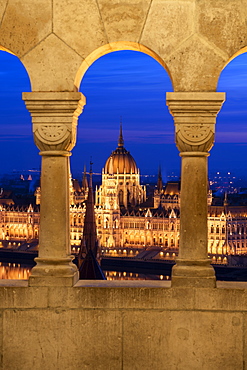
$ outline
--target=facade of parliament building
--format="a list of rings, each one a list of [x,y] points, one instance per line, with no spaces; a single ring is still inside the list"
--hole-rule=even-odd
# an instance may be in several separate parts
[[[147,197],[145,186],[140,184],[140,172],[132,155],[125,149],[122,130],[120,126],[118,145],[107,160],[102,171],[102,185],[95,188],[95,212],[98,240],[102,255],[117,257],[155,258],[172,260],[177,256],[179,247],[180,205],[180,195],[179,182],[169,182],[163,187],[161,174],[159,170],[157,185],[151,197]],[[247,253],[247,206],[229,206],[226,196],[223,205],[212,205],[212,192],[208,191],[208,254],[214,263],[228,263],[228,255],[243,255]],[[34,250],[38,248],[39,230],[39,209],[41,190],[37,187],[36,194],[36,205],[17,206],[10,200],[0,199],[0,247],[22,250]],[[71,247],[72,253],[77,254],[80,248],[85,212],[85,202],[88,192],[88,182],[85,170],[81,187],[77,180],[70,179],[70,205]]]

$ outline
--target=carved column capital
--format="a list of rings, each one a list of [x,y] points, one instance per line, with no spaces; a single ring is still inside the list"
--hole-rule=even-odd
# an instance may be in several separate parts
[[[209,92],[175,92],[173,93],[167,92],[167,103],[170,112],[173,116],[175,125],[176,139],[176,145],[181,152],[208,152],[212,147],[214,142],[215,126],[217,114],[218,114],[225,99],[225,93]]]
[[[44,152],[57,152],[57,154],[70,151],[74,146],[76,142],[77,125],[78,117],[81,113],[85,104],[85,97],[80,92],[31,92],[29,93],[23,93],[23,99],[32,117],[34,140],[38,148],[45,154]]]

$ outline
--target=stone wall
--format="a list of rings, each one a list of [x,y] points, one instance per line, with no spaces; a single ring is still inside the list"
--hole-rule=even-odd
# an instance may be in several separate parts
[[[247,283],[219,283],[217,289],[204,289],[168,288],[168,282],[122,282],[82,283],[75,288],[64,287],[0,287],[1,305],[1,370],[61,369],[148,370],[177,370],[235,370],[246,369],[245,364],[247,357],[246,341],[247,307]],[[26,282],[18,282],[20,286]]]
[[[105,54],[117,50],[131,49],[141,51],[150,55],[160,62],[167,70],[171,77],[175,91],[215,91],[220,72],[227,62],[237,53],[247,46],[247,33],[246,28],[247,8],[245,0],[129,0],[122,1],[114,0],[38,0],[24,0],[20,2],[16,0],[2,0],[0,7],[0,45],[14,53],[22,60],[30,76],[33,91],[73,91],[74,83],[78,87],[83,74],[93,61]]]

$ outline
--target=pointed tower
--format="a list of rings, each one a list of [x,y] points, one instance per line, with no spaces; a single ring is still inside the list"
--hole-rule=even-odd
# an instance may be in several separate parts
[[[88,191],[88,184],[86,172],[86,165],[84,165],[84,170],[82,182],[82,187],[84,191],[84,192]]]
[[[76,204],[75,203],[75,199],[74,188],[73,183],[72,176],[70,168],[70,163],[69,166],[69,191],[70,205]]]
[[[122,130],[122,117],[120,120],[120,129],[118,143],[118,147],[122,147],[124,146],[124,142]]]
[[[101,269],[97,260],[98,254],[98,246],[97,237],[95,216],[94,207],[93,190],[92,185],[92,162],[90,162],[90,180],[89,184],[88,197],[86,203],[86,211],[84,221],[84,225],[83,234],[80,251],[78,258],[78,263],[79,273],[80,279],[106,279]]]
[[[224,203],[223,203],[225,210],[225,214],[227,214],[227,208],[229,204],[228,203],[228,195],[226,190],[224,197]]]
[[[153,196],[154,202],[154,208],[159,208],[161,205],[161,199],[163,192],[163,184],[161,171],[161,167],[159,164],[158,172],[157,187],[154,192],[154,198]]]
[[[163,189],[162,175],[161,172],[161,166],[159,166],[158,173],[157,188],[158,192],[161,193]]]
[[[116,192],[119,202],[120,207],[128,208],[128,206],[137,205],[145,201],[146,199],[146,190],[144,186],[140,185],[140,175],[135,161],[130,152],[125,149],[124,144],[123,131],[122,124],[122,120],[120,120],[120,125],[118,141],[118,147],[114,150],[106,161],[105,165],[102,171],[102,185],[99,190],[101,202],[104,204],[109,200],[106,199],[109,192],[109,186],[112,188],[113,179],[115,183]],[[109,185],[109,181],[111,182],[111,186]]]

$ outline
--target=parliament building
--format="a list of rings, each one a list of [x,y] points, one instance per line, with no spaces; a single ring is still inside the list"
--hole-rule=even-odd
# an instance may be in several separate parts
[[[150,259],[173,259],[177,256],[179,247],[180,207],[180,191],[179,182],[169,182],[163,187],[161,172],[159,171],[157,184],[151,197],[147,197],[145,186],[140,184],[140,172],[132,155],[125,149],[121,125],[117,148],[109,156],[102,171],[102,185],[95,188],[95,213],[97,228],[98,242],[103,256],[124,257],[132,257]],[[214,263],[228,263],[228,255],[241,255],[247,253],[247,206],[229,206],[226,197],[223,205],[218,206],[212,205],[212,193],[209,189],[208,194],[208,254]],[[2,201],[0,205],[0,247],[22,250],[34,250],[38,248],[39,230],[39,204],[42,193],[39,187],[35,192],[37,205],[17,206],[10,201]],[[85,210],[85,202],[88,192],[88,182],[85,169],[81,185],[70,177],[70,205],[71,247],[72,253],[77,254],[80,248],[83,229]]]

